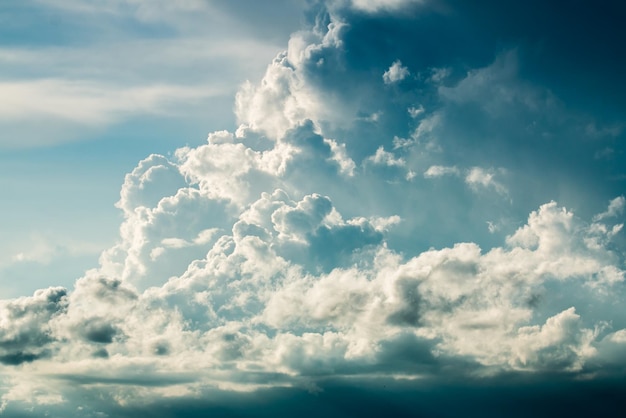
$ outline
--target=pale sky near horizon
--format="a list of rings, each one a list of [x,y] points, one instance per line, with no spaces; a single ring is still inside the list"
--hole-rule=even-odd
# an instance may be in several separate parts
[[[626,362],[626,240],[623,229],[626,205],[626,58],[623,53],[625,6],[619,1],[590,2],[462,0],[151,0],[5,0],[0,3],[0,365],[0,417],[235,416],[320,415],[329,416],[554,416],[557,403],[568,416],[622,416]]]

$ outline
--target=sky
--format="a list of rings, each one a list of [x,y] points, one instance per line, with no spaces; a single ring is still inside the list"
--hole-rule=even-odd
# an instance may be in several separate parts
[[[15,417],[334,416],[623,416],[626,387],[626,240],[623,229],[626,203],[626,58],[623,53],[625,7],[622,2],[454,0],[179,0],[6,0],[0,3],[0,280],[0,416]]]

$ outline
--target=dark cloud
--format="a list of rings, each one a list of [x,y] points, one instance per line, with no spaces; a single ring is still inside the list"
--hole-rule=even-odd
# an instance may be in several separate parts
[[[98,349],[92,353],[92,356],[95,358],[103,358],[105,359],[109,357],[109,355],[108,351],[104,348],[100,348]]]
[[[4,414],[13,417],[34,417],[46,411],[53,414],[62,411],[68,417],[98,416],[97,413],[123,418],[136,416],[173,417],[201,417],[212,416],[235,417],[270,417],[281,415],[308,417],[320,416],[337,417],[375,417],[391,415],[401,417],[526,417],[530,416],[543,417],[563,416],[580,417],[599,415],[610,418],[623,416],[624,400],[626,384],[622,379],[604,379],[593,381],[570,381],[555,377],[547,377],[541,381],[523,376],[510,376],[466,381],[462,383],[425,383],[388,379],[374,379],[358,384],[338,379],[319,383],[315,390],[303,388],[285,388],[263,389],[251,393],[211,392],[204,393],[201,398],[162,400],[142,406],[122,406],[95,400],[86,408],[76,411],[66,411],[54,406],[36,408],[32,413],[21,412],[9,407]]]
[[[399,280],[396,285],[403,301],[403,303],[399,310],[395,311],[388,317],[388,321],[392,324],[404,326],[420,326],[420,311],[424,302],[419,291],[419,282],[415,280],[406,279],[404,280]]]
[[[170,350],[170,347],[168,343],[164,341],[160,342],[159,342],[154,345],[154,352],[156,355],[163,356],[169,354]]]
[[[106,319],[100,318],[91,318],[83,323],[79,331],[81,335],[89,341],[93,342],[106,344],[111,343],[116,335],[118,335],[119,331],[117,327],[110,323]]]
[[[163,374],[151,374],[143,376],[138,373],[129,373],[128,376],[113,377],[100,375],[91,375],[83,374],[79,375],[69,374],[61,374],[57,376],[59,380],[63,380],[77,384],[86,385],[100,384],[109,385],[134,386],[159,387],[164,387],[180,383],[192,382],[196,380],[196,376],[191,374],[187,375]]]
[[[64,312],[68,306],[67,291],[63,288],[50,288],[42,290],[38,290],[32,297],[25,297],[13,300],[5,301],[0,305],[0,314],[4,320],[0,327],[0,362],[5,364],[16,365],[26,362],[31,362],[42,357],[47,357],[50,353],[49,345],[55,340],[50,324],[53,319]]]
[[[76,284],[77,290],[87,293],[94,297],[98,300],[106,303],[113,304],[122,303],[126,301],[137,299],[137,294],[120,280],[101,276],[99,277],[91,277],[87,280],[79,280]]]
[[[17,352],[0,356],[0,363],[13,366],[34,361],[40,358],[48,357],[50,353],[46,351],[42,351],[37,354],[25,352]],[[35,350],[39,351],[38,348]]]

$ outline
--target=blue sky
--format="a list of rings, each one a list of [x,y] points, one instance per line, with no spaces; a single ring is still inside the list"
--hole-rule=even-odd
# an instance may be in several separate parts
[[[320,413],[337,416],[421,413],[425,416],[500,416],[506,414],[552,416],[547,404],[573,399],[571,414],[589,411],[590,393],[603,394],[606,416],[620,416],[626,338],[624,209],[625,203],[626,60],[622,53],[624,6],[619,2],[518,2],[434,0],[225,1],[215,0],[8,1],[0,6],[0,181],[4,195],[0,219],[0,407],[5,416],[202,416],[209,413],[233,416]]]

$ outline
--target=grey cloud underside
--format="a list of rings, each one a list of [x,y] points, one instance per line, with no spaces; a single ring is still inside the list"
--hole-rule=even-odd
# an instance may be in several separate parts
[[[96,416],[97,411],[105,411],[109,415],[123,418],[137,416],[184,417],[204,417],[213,415],[227,417],[271,417],[284,414],[310,417],[322,415],[332,417],[358,416],[365,417],[375,417],[391,413],[395,416],[429,416],[500,417],[504,415],[514,417],[550,417],[563,414],[569,416],[589,416],[598,412],[598,400],[602,402],[602,415],[608,417],[619,417],[623,415],[623,403],[619,400],[623,396],[624,381],[619,379],[604,379],[574,382],[551,377],[538,381],[508,376],[502,379],[473,380],[462,383],[444,383],[425,386],[419,383],[381,379],[357,386],[341,380],[332,380],[325,382],[314,392],[298,388],[279,388],[263,389],[249,393],[238,393],[228,392],[206,393],[195,399],[162,399],[147,405],[119,406],[113,398],[103,397],[98,398],[96,393],[86,390],[80,390],[76,397],[91,401],[92,408],[84,407],[71,411],[55,405],[35,408],[27,413],[10,406],[5,411],[5,415],[20,417],[35,417],[47,412],[51,415],[58,414],[68,417]]]
[[[621,132],[598,128],[608,122],[566,108],[551,91],[523,72],[524,54],[514,49],[488,51],[454,29],[461,17],[447,15],[418,2],[381,2],[369,10],[360,2],[336,2],[329,13],[319,14],[312,29],[293,34],[287,50],[270,63],[261,83],[244,85],[235,100],[240,129],[210,133],[204,146],[180,148],[171,156],[150,155],[126,176],[117,206],[124,214],[118,243],[101,255],[100,265],[78,280],[71,291],[52,288],[0,304],[0,355],[7,388],[2,398],[7,412],[23,404],[53,410],[84,396],[95,414],[105,399],[113,416],[160,407],[159,397],[172,397],[161,414],[199,414],[203,411],[240,412],[228,399],[208,406],[201,399],[245,390],[249,405],[268,394],[287,410],[300,411],[288,399],[293,395],[332,417],[343,412],[323,406],[341,394],[356,399],[391,385],[398,397],[369,399],[373,411],[394,402],[400,414],[416,406],[407,394],[425,389],[415,382],[439,383],[442,393],[461,393],[467,387],[446,384],[470,379],[479,399],[506,379],[531,379],[530,399],[544,399],[534,391],[546,382],[571,382],[576,393],[595,387],[572,378],[622,388],[625,348],[623,195],[606,176],[622,174],[617,160],[605,165],[591,153],[609,145],[619,153]],[[464,63],[448,62],[429,34],[452,33],[445,40]],[[406,8],[429,11],[423,25],[414,25],[415,15],[395,15]],[[444,401],[419,404],[426,415]],[[482,411],[488,416],[502,412],[493,404]],[[319,403],[305,391],[321,393]],[[425,39],[414,52],[416,38]]]
[[[16,299],[2,303],[2,319],[3,325],[0,329],[0,363],[11,365],[17,365],[44,357],[50,354],[46,346],[55,339],[49,323],[52,319],[63,312],[67,306],[66,290],[61,288],[49,288],[49,289],[37,291],[33,297]]]

